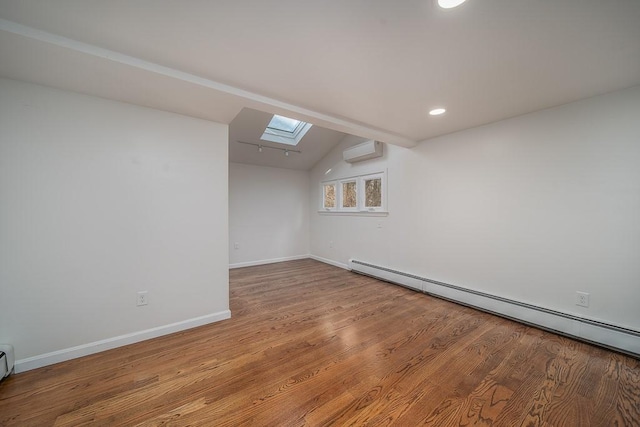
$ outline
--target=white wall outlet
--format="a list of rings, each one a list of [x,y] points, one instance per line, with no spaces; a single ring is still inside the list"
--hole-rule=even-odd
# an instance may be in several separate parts
[[[234,249],[238,250],[240,246],[239,243],[235,242],[237,243],[234,243]]]
[[[589,307],[589,298],[590,294],[585,292],[577,291],[577,294],[576,305],[584,307]]]
[[[330,241],[329,244],[329,248],[333,248],[334,246],[334,245],[333,241]]]
[[[148,305],[148,291],[139,291],[137,294],[137,306],[141,306]]]

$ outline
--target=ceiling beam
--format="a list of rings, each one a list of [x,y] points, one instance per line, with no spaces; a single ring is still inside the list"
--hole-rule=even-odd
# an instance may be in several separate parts
[[[209,79],[131,56],[47,32],[6,20],[0,18],[0,30],[51,46],[56,46],[116,64],[125,65],[145,72],[198,86],[204,89],[235,98],[243,106],[261,110],[266,112],[288,116],[334,130],[405,147],[413,147],[418,143],[412,139],[366,124],[312,110]],[[187,111],[174,111],[181,114],[191,115]],[[83,70],[74,70],[80,77]],[[207,114],[200,114],[196,116],[201,118]],[[147,102],[144,106],[150,106]],[[47,84],[51,85],[50,80]]]

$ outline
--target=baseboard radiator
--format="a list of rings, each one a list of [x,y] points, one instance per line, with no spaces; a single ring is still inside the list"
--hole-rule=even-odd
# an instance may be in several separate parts
[[[612,349],[640,359],[640,332],[622,327],[576,316],[458,286],[430,279],[357,260],[352,259],[348,262],[350,270],[357,273],[370,276],[392,283],[413,289],[431,295],[534,326],[557,333]]]
[[[15,361],[14,352],[13,346],[6,344],[0,344],[0,380],[10,375],[14,370],[14,365]]]

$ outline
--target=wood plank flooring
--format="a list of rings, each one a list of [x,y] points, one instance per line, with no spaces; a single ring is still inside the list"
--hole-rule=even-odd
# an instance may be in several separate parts
[[[304,260],[230,270],[232,319],[13,376],[0,383],[0,426],[75,426],[82,425],[129,426],[323,426],[327,425],[468,426],[640,426],[640,360],[556,335],[311,260]]]

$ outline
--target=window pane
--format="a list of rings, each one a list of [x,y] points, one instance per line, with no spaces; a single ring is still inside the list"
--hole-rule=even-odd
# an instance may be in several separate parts
[[[342,207],[349,208],[353,208],[357,207],[356,181],[350,182],[344,182],[342,185]]]
[[[335,202],[336,194],[336,186],[333,184],[327,184],[329,185],[324,185],[324,205],[322,205],[326,208],[335,208],[336,204]]]
[[[274,115],[272,119],[267,127],[273,129],[286,132],[293,133],[297,127],[301,122],[297,120],[278,115]]]
[[[382,190],[381,185],[382,181],[381,178],[376,178],[374,179],[369,179],[365,180],[365,207],[382,207],[381,198],[382,200]]]

